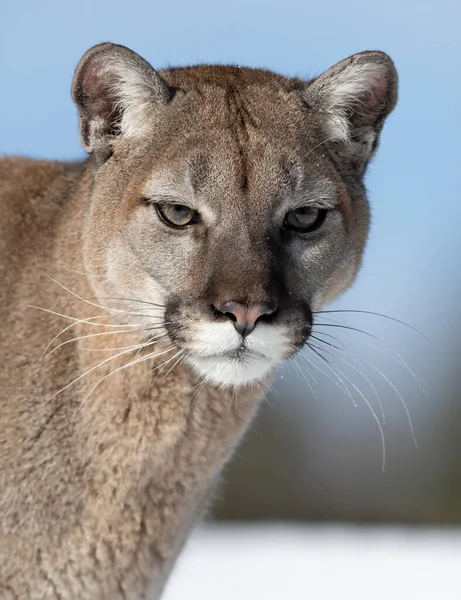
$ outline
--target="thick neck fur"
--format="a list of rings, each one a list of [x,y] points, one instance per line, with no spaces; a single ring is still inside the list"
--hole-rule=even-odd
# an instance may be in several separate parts
[[[0,229],[2,249],[11,261],[0,266],[2,282],[0,357],[12,366],[0,372],[2,426],[0,430],[0,598],[55,599],[128,599],[157,598],[188,532],[200,516],[216,477],[253,415],[262,392],[257,386],[236,392],[224,391],[202,383],[187,367],[172,360],[162,369],[161,365],[173,356],[164,345],[153,346],[158,355],[142,361],[153,348],[129,351],[112,360],[108,359],[143,341],[132,333],[113,333],[110,328],[97,327],[92,319],[104,310],[79,299],[51,280],[48,275],[82,298],[96,303],[81,261],[80,236],[92,175],[88,166],[39,163],[17,159],[0,161],[0,173],[7,193],[0,199],[9,229]],[[46,358],[41,357],[45,346],[67,326],[57,343],[67,342]],[[88,322],[74,321],[28,306],[32,305]],[[15,197],[8,196],[8,181],[15,185]],[[136,358],[139,362],[124,370],[124,365]]]

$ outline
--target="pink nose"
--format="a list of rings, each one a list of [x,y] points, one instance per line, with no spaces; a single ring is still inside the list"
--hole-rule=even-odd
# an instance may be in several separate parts
[[[252,305],[245,305],[234,301],[230,301],[215,307],[216,310],[221,313],[230,317],[233,321],[236,329],[242,337],[245,337],[253,331],[259,318],[264,315],[269,315],[275,312],[276,308],[275,304],[270,302]]]

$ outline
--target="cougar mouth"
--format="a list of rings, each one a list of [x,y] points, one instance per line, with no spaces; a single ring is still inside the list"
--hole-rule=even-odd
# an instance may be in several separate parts
[[[258,349],[252,349],[244,345],[226,351],[203,354],[199,353],[190,354],[187,360],[197,374],[203,377],[210,382],[221,387],[240,387],[250,385],[265,379],[273,369],[277,367],[282,361],[282,356],[278,352],[271,357],[265,354]]]
[[[261,352],[251,349],[246,346],[242,344],[243,345],[233,350],[223,352],[215,353],[199,354],[198,358],[206,359],[210,358],[217,359],[229,359],[238,361],[243,362],[247,359],[256,358],[266,360],[270,360],[270,358],[266,355]]]
[[[250,334],[242,335],[230,319],[197,318],[201,314],[192,307],[178,301],[168,303],[165,316],[167,334],[175,346],[184,351],[185,360],[199,376],[219,386],[239,387],[260,381],[303,346],[309,335],[311,327],[311,311],[307,305],[297,306],[292,311],[286,310],[279,312],[278,319],[268,322],[260,319]]]

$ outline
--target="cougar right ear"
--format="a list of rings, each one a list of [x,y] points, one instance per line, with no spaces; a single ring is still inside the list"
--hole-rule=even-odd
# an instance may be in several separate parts
[[[354,55],[336,64],[315,80],[309,82],[305,91],[305,96],[310,106],[317,111],[321,119],[326,137],[340,146],[340,154],[348,160],[362,174],[377,147],[380,132],[385,120],[395,106],[397,99],[398,78],[394,63],[387,54],[379,51],[366,51]]]
[[[146,61],[137,54],[126,47],[110,43],[104,43],[95,46],[88,50],[81,60],[75,72],[72,90],[72,96],[78,108],[81,140],[86,151],[104,160],[111,153],[111,140],[120,137],[131,138],[142,137],[147,131],[150,118],[161,105],[168,104],[175,92]]]

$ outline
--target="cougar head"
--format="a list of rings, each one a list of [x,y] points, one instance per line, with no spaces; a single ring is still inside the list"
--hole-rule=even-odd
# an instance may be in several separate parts
[[[81,138],[91,160],[93,178],[83,233],[84,259],[96,296],[123,298],[156,306],[163,329],[194,370],[216,385],[241,386],[264,378],[271,369],[303,347],[311,332],[314,312],[350,286],[359,270],[369,227],[369,209],[363,181],[366,168],[377,147],[381,128],[397,99],[397,75],[391,59],[383,52],[364,52],[348,57],[312,81],[288,78],[264,70],[225,66],[201,66],[155,71],[144,59],[125,47],[107,43],[90,48],[77,67],[72,92],[79,111]]]

